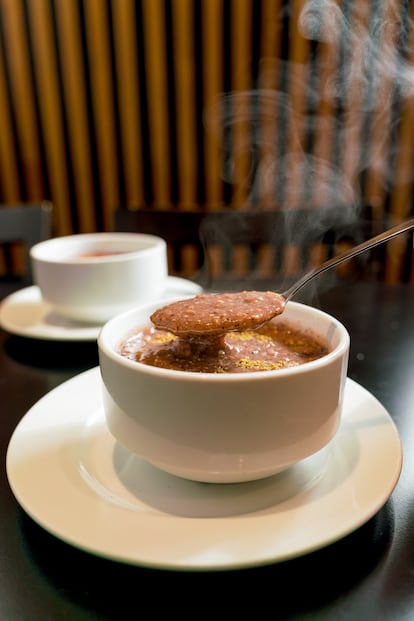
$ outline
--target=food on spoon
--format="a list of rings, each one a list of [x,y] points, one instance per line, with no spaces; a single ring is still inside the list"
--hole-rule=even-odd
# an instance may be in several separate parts
[[[201,294],[193,298],[171,303],[155,311],[150,317],[152,324],[137,330],[122,343],[121,355],[151,366],[185,371],[215,373],[236,373],[252,371],[275,370],[299,365],[325,355],[329,350],[321,338],[296,326],[274,319],[284,311],[285,299],[281,295],[271,292],[244,291],[239,293]]]
[[[178,336],[184,337],[201,336],[218,336],[234,331],[240,331],[257,328],[284,311],[285,301],[283,296],[275,292],[247,291],[242,292],[214,294],[201,294],[189,299],[174,302],[159,309],[152,314],[150,319],[156,328],[168,331]]]

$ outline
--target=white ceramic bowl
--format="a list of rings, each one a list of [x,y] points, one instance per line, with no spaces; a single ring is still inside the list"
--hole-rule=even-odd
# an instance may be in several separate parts
[[[166,242],[160,237],[136,233],[92,233],[58,237],[39,243],[31,248],[31,258],[35,283],[39,286],[44,301],[51,305],[55,311],[64,316],[76,320],[103,323],[115,315],[142,304],[152,302],[161,298],[167,286],[168,272]]]
[[[192,480],[219,483],[243,482],[266,477],[279,472],[322,449],[334,436],[339,426],[349,353],[349,334],[343,325],[333,317],[310,306],[289,302],[283,315],[284,319],[322,336],[330,347],[330,353],[319,359],[299,366],[278,370],[228,374],[193,373],[152,367],[123,357],[119,353],[120,344],[133,330],[149,323],[149,316],[161,303],[146,305],[111,319],[101,330],[98,340],[100,367],[103,383],[103,402],[108,428],[116,439],[128,449],[164,471]]]

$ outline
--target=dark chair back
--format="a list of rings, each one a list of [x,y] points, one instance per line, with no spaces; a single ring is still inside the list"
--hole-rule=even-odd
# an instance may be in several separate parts
[[[369,223],[364,229],[360,222],[356,225],[329,221],[329,213],[322,210],[294,210],[287,212],[268,210],[245,210],[190,211],[170,209],[140,209],[132,210],[121,208],[115,211],[114,229],[118,231],[132,231],[161,236],[167,241],[168,249],[169,270],[171,274],[189,278],[210,289],[227,290],[240,287],[260,289],[287,286],[305,271],[342,250],[344,246],[358,243],[370,235]],[[367,257],[361,257],[346,266],[340,266],[339,276],[358,275],[368,272]]]
[[[20,278],[23,284],[31,284],[33,281],[30,257],[30,248],[37,243],[52,236],[52,204],[46,201],[40,203],[0,205],[0,243],[1,251],[0,258],[1,274],[3,278]]]

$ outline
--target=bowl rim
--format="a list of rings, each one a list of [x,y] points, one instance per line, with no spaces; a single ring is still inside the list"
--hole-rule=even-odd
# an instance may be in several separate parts
[[[147,254],[151,255],[161,249],[166,253],[167,242],[162,238],[158,236],[144,233],[124,232],[98,232],[96,233],[82,233],[50,238],[37,243],[30,248],[30,256],[33,261],[58,265],[75,265],[125,261],[136,257],[144,258]],[[76,259],[65,257],[59,257],[43,256],[43,253],[48,251],[55,246],[58,248],[61,242],[67,243],[67,248],[84,243],[85,245],[92,244],[104,244],[108,242],[115,243],[127,242],[132,243],[135,241],[148,243],[146,247],[128,250],[118,254],[110,254],[94,257],[81,257]]]
[[[146,376],[185,381],[224,382],[259,381],[264,378],[293,376],[306,374],[328,365],[335,360],[348,355],[350,344],[350,336],[348,330],[338,319],[324,311],[303,303],[293,301],[289,301],[288,304],[299,310],[308,311],[315,315],[331,322],[339,332],[339,340],[337,345],[328,353],[322,357],[297,366],[274,370],[248,371],[241,373],[217,373],[185,371],[173,369],[167,369],[153,366],[129,359],[117,352],[107,341],[108,333],[113,330],[113,325],[128,319],[138,313],[147,313],[149,323],[149,314],[154,310],[167,303],[159,301],[144,304],[124,312],[108,320],[101,328],[97,340],[99,358],[104,355],[113,362],[133,371],[134,369]],[[119,337],[118,344],[132,331],[125,329],[124,334]]]

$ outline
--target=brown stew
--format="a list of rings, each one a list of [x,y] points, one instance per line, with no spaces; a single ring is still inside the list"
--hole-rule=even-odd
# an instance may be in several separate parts
[[[329,350],[321,338],[312,333],[283,322],[279,318],[268,322],[258,329],[231,332],[215,337],[200,337],[180,338],[170,332],[158,329],[151,325],[147,326],[133,334],[121,345],[120,353],[125,357],[152,366],[183,371],[214,373],[237,373],[268,370],[276,370],[299,365],[321,357],[327,354]]]

